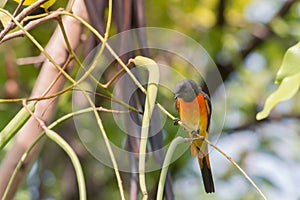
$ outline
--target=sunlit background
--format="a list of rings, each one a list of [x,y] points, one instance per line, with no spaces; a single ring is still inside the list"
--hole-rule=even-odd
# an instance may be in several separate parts
[[[274,82],[276,74],[286,50],[300,40],[300,1],[291,1],[291,7],[286,11],[280,12],[287,1],[281,0],[241,0],[237,1],[229,0],[172,0],[166,1],[154,0],[145,2],[145,9],[147,17],[147,26],[167,28],[181,32],[189,36],[198,42],[205,48],[217,65],[222,67],[222,73],[226,90],[226,116],[221,136],[215,133],[210,135],[210,139],[240,165],[270,200],[292,199],[300,199],[300,192],[298,188],[300,179],[300,127],[299,123],[300,113],[300,95],[298,94],[290,100],[279,104],[272,112],[268,119],[261,121],[256,121],[255,116],[262,108],[266,97],[278,87]],[[241,199],[261,199],[260,195],[244,176],[223,156],[211,148],[211,162],[216,190],[214,194],[205,194],[198,164],[196,158],[192,158],[189,149],[175,162],[170,167],[174,184],[175,199],[218,199],[222,200]],[[63,151],[50,141],[46,141],[40,156],[33,166],[25,182],[16,194],[16,199],[71,199],[77,196],[77,188],[72,165]],[[0,74],[0,86],[1,98],[13,98],[29,96],[39,70],[39,66],[29,65],[15,65],[25,57],[39,55],[39,51],[26,38],[18,38],[0,45],[0,68],[4,70]],[[107,167],[91,156],[82,145],[74,127],[73,121],[69,120],[56,128],[71,145],[79,156],[83,166],[88,189],[89,199],[119,199],[119,194],[113,170]],[[22,104],[0,103],[0,124],[1,130],[21,107]],[[32,30],[31,33],[45,46],[55,27],[55,22],[48,22]],[[110,114],[102,114],[103,120],[107,122],[106,127],[110,138],[121,146],[125,144],[125,133],[121,137],[115,136],[117,131]],[[178,69],[186,70],[181,65],[189,65],[173,57],[161,55],[156,52],[153,59]],[[71,112],[71,93],[61,96],[57,111],[57,117]],[[173,95],[171,91],[161,89],[161,105],[166,105],[174,115],[178,115],[173,105]],[[150,192],[155,193],[160,170],[147,174],[147,181]],[[166,144],[172,139],[173,135],[172,131],[177,129],[170,120],[165,123],[166,132],[164,138]],[[122,173],[126,193],[128,196],[130,177],[129,173]],[[216,117],[223,103],[216,101],[213,105]],[[10,0],[5,8],[13,10],[17,4]],[[64,6],[66,2],[56,3],[52,9]],[[212,95],[218,100],[219,91],[217,87]],[[0,162],[10,146],[0,153]],[[103,105],[110,105],[110,101],[104,101]],[[220,2],[224,3],[225,7],[220,9]],[[210,73],[207,78],[214,78]],[[225,100],[219,97],[220,102]]]

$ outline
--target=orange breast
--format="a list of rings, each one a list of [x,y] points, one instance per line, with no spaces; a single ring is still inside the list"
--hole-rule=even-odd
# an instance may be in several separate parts
[[[180,120],[190,129],[195,130],[200,129],[200,135],[205,136],[206,136],[206,132],[208,124],[209,117],[207,105],[204,96],[200,94],[191,102],[184,102],[183,99],[179,98],[177,100],[177,107],[179,111],[180,116]]]

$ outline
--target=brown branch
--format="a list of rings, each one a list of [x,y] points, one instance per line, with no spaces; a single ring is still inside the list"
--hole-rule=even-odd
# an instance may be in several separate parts
[[[43,55],[37,55],[39,56],[28,57],[22,58],[18,58],[16,61],[17,65],[23,65],[34,64],[35,67],[41,66],[39,65],[45,61],[45,56]]]
[[[300,115],[298,114],[285,114],[273,113],[267,118],[266,119],[257,121],[253,119],[252,121],[241,125],[236,127],[231,128],[223,129],[223,133],[224,132],[228,134],[233,134],[236,132],[246,130],[254,130],[260,125],[268,122],[277,122],[286,119],[293,119],[300,120]]]
[[[44,22],[57,18],[59,16],[59,12],[63,10],[64,9],[60,8],[56,11],[54,11],[50,13],[50,14],[42,18],[41,18],[31,21],[25,26],[24,27],[25,30],[28,31]],[[25,35],[23,31],[21,30],[5,35],[0,42],[0,44],[4,42],[13,38],[20,37],[24,36]]]
[[[225,20],[225,14],[226,0],[219,0],[218,10],[217,15],[217,22],[218,26],[222,28],[224,26]]]
[[[25,0],[20,0],[19,4],[18,5],[13,14],[14,17],[18,14],[21,9],[22,6]],[[12,23],[12,20],[11,21]]]
[[[267,38],[274,34],[268,23],[265,25],[258,25],[253,28],[252,34],[252,38],[248,43],[247,47],[245,49],[241,50],[240,54],[242,55],[242,58],[244,58],[254,49],[263,43],[265,40]],[[293,4],[294,2],[295,4],[296,0],[287,0],[282,6],[280,10],[274,16],[272,20],[278,17],[284,17],[288,12]]]
[[[0,168],[0,197],[2,197],[5,189],[15,167],[21,157],[26,150],[40,134],[43,131],[35,120],[31,118],[23,127],[19,132],[14,139],[14,143],[2,162]],[[47,59],[43,65],[35,85],[32,92],[31,97],[37,97],[42,95],[55,78],[59,72]],[[47,45],[46,50],[49,54],[56,62],[61,64],[65,63],[67,58],[68,58],[66,45],[59,28],[57,28]],[[79,43],[82,32],[82,27],[80,23],[71,17],[64,17],[63,20],[70,43],[74,50],[79,44]],[[29,168],[39,152],[40,144],[33,149],[21,170],[17,175],[14,183],[7,198],[12,199],[20,183],[24,178]],[[51,99],[49,100],[38,101],[36,105],[35,114],[40,118],[47,123],[49,123],[54,112],[57,99],[53,103]],[[83,1],[75,1],[73,13],[86,20],[87,20],[87,13]],[[63,88],[65,81],[65,77],[60,77],[48,93],[50,95],[59,91]],[[69,71],[73,66],[68,65]]]
[[[296,0],[286,0],[282,7],[281,8],[278,12],[276,16],[281,17],[285,16],[288,12],[293,4],[298,1]]]
[[[144,5],[144,1],[136,0],[134,1],[133,10],[133,15],[134,15],[133,19],[134,27],[139,28],[145,27],[146,25],[146,15]],[[138,29],[137,32],[137,38],[140,46],[143,47],[147,47],[147,38],[146,31],[143,29]],[[150,57],[149,49],[147,48],[144,48],[140,49],[142,55],[147,56],[145,57]]]
[[[49,0],[39,0],[37,1],[26,8],[19,14],[16,16],[16,20],[19,22],[20,22],[33,11],[37,8],[41,6],[44,3],[48,1]],[[5,27],[0,33],[0,42],[6,34],[15,27],[15,23],[11,20],[10,20]]]
[[[242,58],[244,58],[256,48],[260,45],[268,38],[273,35],[274,35],[274,33],[271,28],[270,24],[269,23],[265,25],[256,25],[256,26],[252,28],[252,38],[248,43],[247,47],[246,48],[241,50],[240,54],[242,55]],[[271,21],[275,18],[279,17],[283,17],[287,14],[291,7],[296,1],[297,0],[287,0],[282,6],[280,10],[274,16],[272,20],[269,21]]]

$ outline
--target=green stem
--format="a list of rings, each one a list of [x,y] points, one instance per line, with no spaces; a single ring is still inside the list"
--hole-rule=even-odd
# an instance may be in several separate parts
[[[100,117],[95,109],[95,106],[90,98],[82,89],[78,84],[79,82],[83,80],[89,75],[92,70],[92,67],[87,71],[83,77],[77,82],[71,77],[63,70],[61,68],[44,49],[35,39],[32,35],[27,32],[22,26],[9,12],[5,10],[0,8],[0,12],[2,12],[9,16],[14,21],[17,26],[21,28],[24,33],[38,48],[53,65],[70,81],[80,89],[86,97],[88,101],[94,109],[94,113],[97,120],[98,125],[101,131],[110,156],[113,164],[116,175],[121,196],[122,199],[125,199],[124,190],[123,190],[121,177],[118,170],[118,166],[114,155],[108,139],[107,135],[105,131],[101,120]],[[112,8],[112,1],[110,0],[109,7],[109,18],[108,23],[110,24],[111,22]],[[78,20],[79,19],[83,20],[79,17],[65,11],[62,11],[61,14],[68,15]],[[105,47],[108,34],[107,32],[104,40],[101,35],[103,44]],[[86,21],[85,23],[89,25],[87,26],[91,27]],[[97,35],[100,35],[98,32]]]
[[[163,165],[161,171],[158,188],[157,195],[157,196],[156,200],[162,200],[163,198],[164,187],[167,174],[169,165],[170,165],[173,154],[175,151],[176,147],[180,144],[184,143],[185,141],[185,139],[179,136],[172,140],[172,141],[167,151],[165,159],[163,163]]]
[[[143,117],[142,122],[141,136],[139,156],[139,177],[140,187],[143,195],[143,199],[148,199],[148,195],[146,186],[145,173],[146,151],[147,143],[149,132],[150,120],[152,115],[153,109],[155,105],[157,93],[158,88],[157,87],[159,80],[159,72],[158,65],[151,59],[145,57],[139,56],[138,56],[133,59],[132,59],[128,62],[134,62],[136,66],[141,67],[143,67],[147,69],[149,74],[147,90],[145,104],[144,108],[145,108]]]
[[[10,178],[10,179],[2,197],[2,200],[6,200],[11,187],[12,187],[13,181],[15,180],[17,173],[21,168],[25,161],[27,157],[33,148],[41,139],[45,134],[43,133],[44,134],[40,134],[31,145],[25,152],[22,156],[13,172],[11,177]]]
[[[62,137],[52,130],[48,129],[46,129],[45,132],[47,136],[61,147],[67,154],[70,158],[75,169],[76,174],[78,183],[79,191],[79,196],[81,200],[85,200],[86,198],[86,193],[85,182],[83,173],[81,165],[79,160],[76,154],[69,144],[65,141]]]
[[[45,56],[60,72],[70,81],[74,84],[76,85],[76,83],[69,74],[62,69],[54,60],[45,50],[37,40],[26,30],[24,28],[7,10],[0,8],[0,12],[2,12],[10,17],[14,22],[24,33],[32,42],[40,51],[41,53],[45,55]]]
[[[117,61],[125,70],[134,82],[139,88],[143,93],[146,93],[146,91],[145,89],[124,63],[114,50],[111,47],[108,43],[105,43],[105,45],[107,49],[111,54]],[[105,39],[100,35],[98,31],[94,28],[87,22],[83,19],[78,16],[74,15],[71,13],[65,11],[61,11],[60,14],[63,15],[67,15],[72,17],[79,21],[86,27],[103,43],[104,43]]]
[[[18,171],[19,171],[26,159],[29,154],[36,144],[41,140],[44,135],[45,137],[45,132],[44,132],[40,134],[25,152],[22,156],[17,165],[11,177],[3,195],[2,200],[5,200],[7,197],[9,191],[16,176]],[[74,116],[82,114],[93,111],[93,108],[89,108],[81,110],[71,113],[70,113],[58,119],[48,126],[49,130],[53,128],[60,123]]]
[[[8,185],[5,190],[2,200],[5,200],[7,197],[9,191],[16,176],[18,171],[19,171],[26,159],[29,154],[35,145],[41,140],[44,135],[45,137],[45,132],[42,132],[35,140],[25,152],[22,156],[17,165],[11,177],[10,178]],[[52,123],[47,127],[50,129],[52,129],[59,124],[68,119],[72,117],[90,112],[94,111],[92,107],[84,109],[71,113],[67,114],[58,119]],[[101,107],[96,110],[107,112],[124,113],[123,111],[109,110]]]
[[[23,107],[7,125],[3,129],[0,133],[0,152],[4,147],[18,131],[28,120],[30,117],[30,113]],[[35,107],[35,103],[33,102],[32,102],[28,104],[29,109],[33,111]]]

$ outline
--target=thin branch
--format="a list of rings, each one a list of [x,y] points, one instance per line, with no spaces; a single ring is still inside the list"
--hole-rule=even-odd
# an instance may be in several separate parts
[[[200,138],[187,138],[183,140],[186,142],[191,142],[195,140],[203,140],[215,149],[230,161],[244,176],[259,193],[265,200],[267,199],[265,195],[263,193],[258,187],[246,173],[234,160],[219,148],[213,144],[207,139],[203,137],[198,137]],[[164,183],[166,174],[165,169],[165,167],[169,165],[170,163],[171,158],[170,158],[166,156],[162,170],[161,174],[161,179],[164,185]],[[168,155],[169,151],[169,148],[167,154],[169,157],[170,156],[172,156],[173,152],[174,151],[176,146],[180,143],[182,143],[182,139],[181,137],[177,137],[172,147],[172,149],[170,145],[171,151],[169,155]],[[173,116],[165,109],[159,104],[157,104],[158,106],[162,111],[164,113],[168,116],[169,116],[172,120],[177,119]],[[182,127],[189,132],[194,131],[192,130],[181,122],[182,121],[178,121],[178,124]],[[160,193],[159,195],[157,199],[158,200],[162,199]],[[161,194],[161,189],[162,190],[160,187],[160,192]]]
[[[162,200],[163,198],[163,194],[165,182],[167,175],[169,165],[170,165],[173,154],[175,151],[176,147],[180,144],[184,143],[186,141],[181,137],[179,136],[172,140],[172,141],[167,151],[165,159],[163,163],[159,180],[158,190],[157,192],[157,196],[156,200]]]
[[[281,8],[278,12],[276,16],[281,17],[285,16],[289,11],[292,5],[298,1],[296,0],[286,0]]]
[[[9,150],[1,163],[0,170],[0,196],[3,196],[3,191],[6,187],[13,170],[16,166],[18,161],[26,150],[39,135],[42,131],[34,119],[31,118],[22,128],[18,133],[14,139],[14,143]],[[46,59],[42,67],[36,83],[31,94],[31,98],[39,96],[46,90],[58,73],[58,70]],[[59,30],[57,28],[46,47],[47,52],[58,62],[62,64],[67,60],[67,53],[64,41]],[[27,158],[23,166],[18,173],[10,191],[8,195],[8,199],[12,199],[19,185],[24,178],[28,169],[31,165],[37,154],[38,154],[40,145],[36,145]],[[68,30],[69,38],[73,49],[76,49],[79,44],[80,38],[82,31],[82,27],[80,23],[72,18],[68,17],[64,17],[64,24]],[[35,112],[44,122],[49,122],[54,112],[55,102],[51,104],[51,100],[44,100],[37,103]],[[75,1],[74,8],[74,14],[78,15],[82,18],[87,19],[85,7],[82,1]],[[62,76],[49,93],[49,96],[60,91],[63,87],[66,79]],[[43,114],[45,109],[47,109],[47,113]],[[69,70],[71,70],[72,66],[68,66]]]
[[[22,6],[25,0],[20,0],[20,1],[18,5],[13,14],[14,17],[18,14],[21,9]],[[13,21],[8,22],[10,23]]]
[[[19,65],[23,65],[34,64],[35,67],[37,67],[42,63],[45,61],[45,57],[43,55],[39,55],[37,56],[29,57],[19,58],[16,60],[16,64]]]
[[[25,27],[24,25],[24,30],[28,31],[37,26],[47,21],[54,19],[56,19],[60,14],[59,12],[63,10],[64,9],[60,8],[56,11],[51,12],[49,15],[48,15],[42,18],[37,19],[29,22]],[[0,40],[0,44],[4,42],[13,38],[20,37],[24,36],[26,34],[21,30],[20,30],[12,33],[10,33],[6,35]]]
[[[219,148],[213,144],[207,139],[206,138],[204,139],[206,143],[207,143],[215,149],[230,161],[244,176],[251,184],[259,193],[263,198],[265,200],[267,200],[266,196],[264,194],[254,182],[240,166],[229,156],[223,151]]]
[[[98,125],[100,129],[105,142],[105,144],[112,162],[116,177],[121,197],[122,200],[126,199],[125,198],[125,196],[121,178],[118,167],[118,163],[117,163],[104,127],[101,119],[95,109],[95,106],[90,98],[80,87],[78,84],[84,80],[85,78],[89,76],[93,69],[97,66],[99,58],[103,51],[105,47],[109,47],[107,43],[106,42],[108,38],[109,34],[112,16],[112,0],[109,0],[109,5],[108,18],[106,27],[106,31],[104,37],[103,37],[92,27],[83,19],[79,17],[68,12],[62,11],[61,14],[64,15],[68,15],[78,20],[79,21],[84,25],[92,30],[95,35],[101,39],[102,43],[101,47],[94,59],[94,61],[91,66],[80,79],[76,82],[72,81],[73,84],[77,85],[77,87],[83,91],[83,93],[86,97],[91,106],[94,108],[94,112],[96,119]],[[65,41],[67,41],[67,38],[65,38]],[[111,48],[111,52],[115,52],[112,50]],[[125,66],[128,70],[129,72],[129,69]]]
[[[224,26],[225,22],[225,14],[226,4],[226,0],[219,0],[218,10],[217,15],[217,22],[218,26],[222,28]]]
[[[47,127],[43,121],[27,107],[26,102],[24,99],[23,104],[23,105],[26,109],[31,115],[38,123],[41,128],[42,126],[42,128],[47,136],[48,137],[60,146],[67,154],[71,160],[76,173],[78,185],[79,192],[79,196],[80,200],[86,200],[86,188],[85,181],[82,168],[79,160],[75,152],[65,140],[55,132]]]
[[[228,134],[233,134],[238,131],[247,130],[256,130],[254,129],[262,124],[272,122],[276,122],[281,121],[287,119],[295,119],[300,120],[300,115],[298,114],[287,114],[271,113],[271,114],[268,118],[261,120],[256,121],[254,117],[253,120],[247,123],[231,128],[227,128],[223,129],[224,132]]]
[[[41,6],[41,5],[50,0],[39,0],[22,10],[22,12],[15,17],[15,20],[19,22],[20,22],[33,11],[37,8]],[[9,21],[10,23],[7,24],[4,29],[0,33],[0,42],[6,34],[16,26],[15,22]]]

